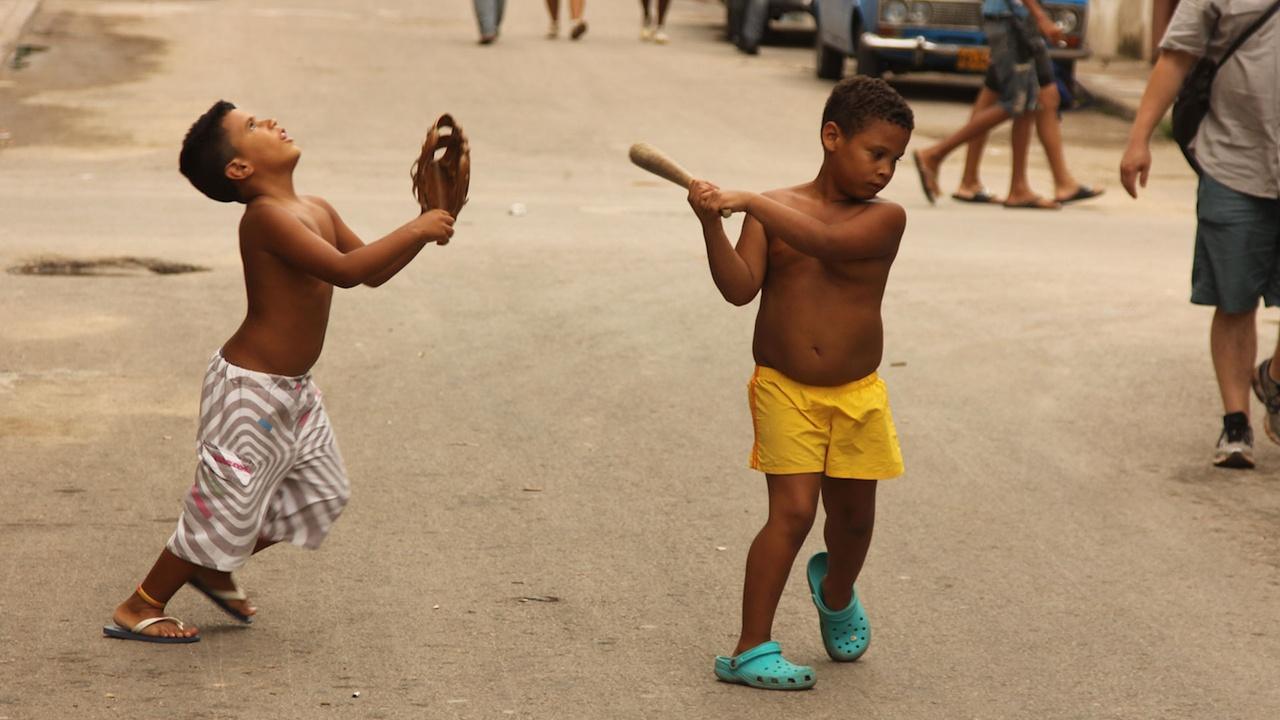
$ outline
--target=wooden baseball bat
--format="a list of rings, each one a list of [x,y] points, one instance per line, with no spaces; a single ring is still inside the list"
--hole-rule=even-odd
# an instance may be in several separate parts
[[[631,146],[629,153],[630,160],[639,167],[686,189],[686,191],[694,178],[689,172],[659,149],[647,143],[636,143]],[[729,218],[732,213],[729,209],[725,208],[720,210],[722,217]]]

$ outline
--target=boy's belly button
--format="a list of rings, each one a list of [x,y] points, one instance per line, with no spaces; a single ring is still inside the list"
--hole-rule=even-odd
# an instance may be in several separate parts
[[[812,346],[811,348],[815,355],[819,357],[821,357],[822,353],[820,348],[816,346]]]

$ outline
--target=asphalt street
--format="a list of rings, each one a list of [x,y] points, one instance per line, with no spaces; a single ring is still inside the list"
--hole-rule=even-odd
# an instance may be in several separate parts
[[[779,609],[774,633],[792,660],[817,667],[814,691],[773,694],[715,682],[711,658],[733,649],[745,550],[765,516],[764,481],[745,466],[752,435],[746,401],[753,309],[725,304],[710,281],[698,226],[680,190],[630,166],[626,148],[647,140],[722,186],[761,190],[810,180],[820,164],[819,116],[831,83],[817,79],[800,30],[748,59],[722,41],[718,2],[675,1],[668,47],[640,43],[637,3],[590,1],[584,39],[547,41],[541,2],[511,2],[499,42],[479,47],[469,2],[295,0],[45,1],[25,39],[49,48],[0,73],[0,268],[45,258],[141,257],[200,266],[203,272],[52,277],[0,273],[0,720],[88,718],[695,718],[1270,719],[1280,715],[1280,451],[1259,433],[1257,471],[1210,468],[1221,412],[1207,351],[1210,311],[1187,303],[1196,183],[1172,144],[1158,142],[1151,188],[1135,203],[1115,179],[1126,124],[1100,113],[1070,112],[1063,121],[1072,165],[1082,181],[1109,186],[1102,199],[1055,213],[925,202],[908,161],[884,194],[908,209],[908,230],[885,297],[885,365],[908,472],[880,488],[876,536],[859,587],[875,632],[869,654],[850,666],[826,660],[799,562]],[[354,500],[321,551],[274,547],[239,576],[262,610],[253,627],[239,628],[194,592],[179,592],[169,610],[203,629],[200,644],[164,648],[104,639],[100,628],[145,572],[171,531],[194,468],[193,437],[202,369],[244,313],[233,207],[203,199],[175,170],[186,127],[218,97],[279,120],[303,149],[298,189],[326,197],[367,241],[414,216],[408,169],[433,118],[452,111],[472,138],[473,186],[451,245],[431,248],[384,288],[337,291],[326,351],[316,369],[354,484]],[[917,113],[916,148],[961,124],[973,87],[924,77],[898,83]],[[1008,182],[1007,132],[997,133],[985,168],[992,189]],[[1050,192],[1043,155],[1033,147],[1032,181]],[[1264,350],[1275,338],[1277,314],[1259,314]],[[948,191],[959,176],[958,156],[942,172]],[[801,557],[822,547],[816,530]]]

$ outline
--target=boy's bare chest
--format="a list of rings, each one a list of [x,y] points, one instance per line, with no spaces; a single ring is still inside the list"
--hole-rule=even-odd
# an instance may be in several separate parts
[[[783,240],[771,238],[768,241],[768,257],[766,267],[766,284],[788,283],[807,283],[840,284],[856,281],[861,274],[858,267],[858,262],[839,262],[823,261],[795,250]]]
[[[336,235],[330,218],[323,208],[305,202],[290,210],[310,231],[322,238],[331,245],[336,245]]]

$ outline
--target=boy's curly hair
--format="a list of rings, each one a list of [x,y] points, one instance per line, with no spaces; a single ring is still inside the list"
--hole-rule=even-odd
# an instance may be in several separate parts
[[[911,109],[899,93],[881,79],[864,76],[853,76],[836,84],[825,105],[822,121],[824,125],[828,122],[835,122],[845,136],[856,134],[865,128],[869,121],[878,119],[897,125],[909,131],[914,130],[914,117]]]
[[[212,199],[222,202],[242,201],[235,183],[225,175],[225,167],[235,156],[235,151],[222,124],[224,117],[237,106],[225,100],[219,100],[191,126],[184,139],[179,159],[179,171],[201,192]]]

